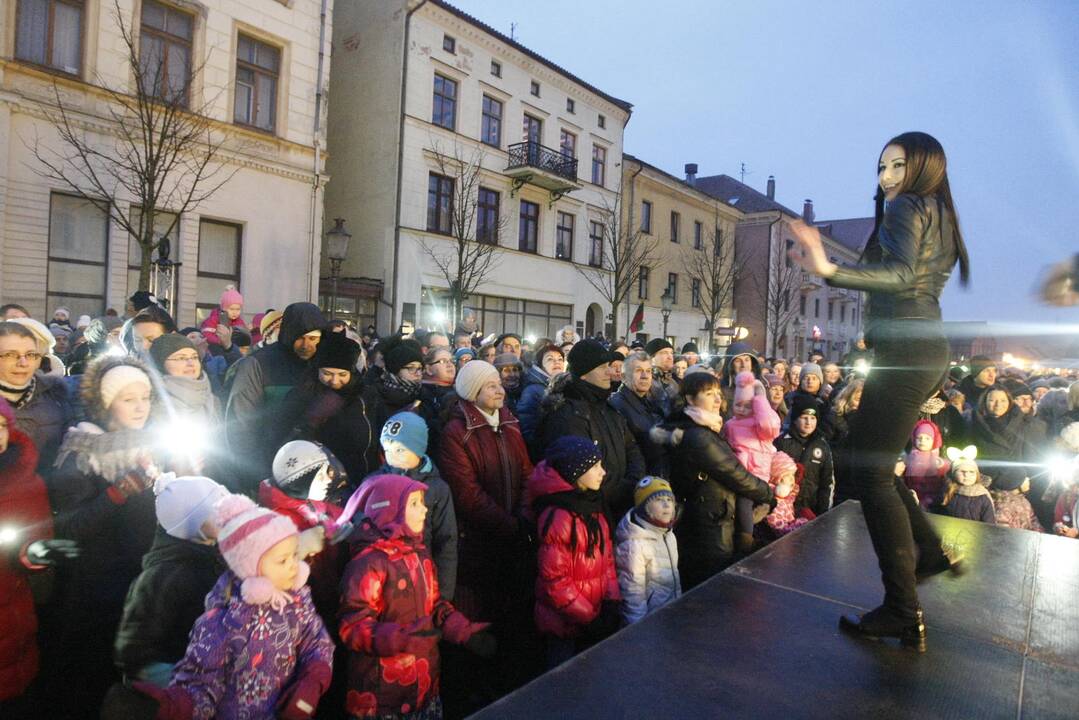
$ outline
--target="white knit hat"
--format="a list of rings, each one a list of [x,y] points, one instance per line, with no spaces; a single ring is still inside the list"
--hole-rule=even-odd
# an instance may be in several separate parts
[[[455,382],[455,391],[459,397],[473,403],[484,385],[491,381],[500,382],[499,371],[492,365],[485,361],[476,359],[467,363],[458,370]]]
[[[216,503],[229,495],[227,489],[209,478],[200,476],[188,476],[178,477],[172,472],[159,475],[154,484],[155,508],[158,522],[168,535],[184,540],[203,540],[202,525],[213,517]]]
[[[142,384],[148,389],[152,388],[150,379],[144,371],[132,365],[118,365],[105,373],[100,382],[100,392],[103,408],[108,410],[118,393],[124,388],[133,384]]]

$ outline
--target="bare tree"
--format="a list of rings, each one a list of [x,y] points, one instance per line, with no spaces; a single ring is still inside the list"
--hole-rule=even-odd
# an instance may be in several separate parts
[[[451,329],[460,319],[464,299],[477,291],[501,262],[500,236],[508,221],[500,208],[494,217],[489,216],[491,208],[481,208],[479,196],[485,154],[479,147],[466,153],[456,141],[451,152],[444,152],[437,141],[431,141],[438,173],[449,180],[451,186],[441,205],[428,212],[435,212],[435,217],[429,217],[428,225],[445,231],[449,237],[449,246],[444,242],[421,240],[421,248],[432,260],[447,284],[450,304],[447,314]]]
[[[717,322],[724,309],[733,306],[735,284],[741,277],[745,262],[735,256],[733,237],[725,237],[720,226],[718,212],[715,217],[714,227],[705,247],[701,249],[687,248],[683,251],[682,264],[684,272],[698,289],[697,306],[703,318],[705,327],[709,329],[708,333],[707,350],[710,354],[715,353],[715,330]]]
[[[619,325],[619,306],[628,300],[631,290],[638,279],[642,269],[650,267],[655,259],[658,242],[655,237],[643,234],[639,228],[633,229],[622,215],[621,195],[617,195],[613,204],[606,203],[601,213],[602,237],[602,247],[597,251],[590,247],[589,265],[573,265],[576,269],[602,297],[610,307],[611,326],[617,336]]]
[[[229,181],[239,168],[226,170],[220,156],[224,137],[213,132],[213,122],[208,115],[213,99],[193,105],[192,79],[200,75],[205,61],[187,67],[183,78],[176,75],[174,67],[167,70],[161,53],[149,44],[141,51],[134,24],[127,21],[118,0],[114,2],[113,15],[119,29],[132,87],[114,87],[98,76],[96,82],[105,95],[107,129],[93,127],[62,94],[54,81],[52,102],[40,106],[59,134],[60,147],[47,147],[36,134],[30,148],[39,165],[32,168],[37,174],[57,182],[102,211],[135,239],[141,250],[138,290],[149,290],[152,253],[170,236],[183,214],[191,211]],[[155,219],[159,213],[172,217],[164,233],[155,233]],[[102,133],[113,135],[111,145],[93,137]]]
[[[793,318],[797,315],[802,276],[802,271],[787,258],[781,246],[780,250],[771,254],[765,279],[764,287],[757,286],[760,302],[765,314],[765,323],[766,333],[771,342],[771,353],[778,352],[779,340],[785,336]]]

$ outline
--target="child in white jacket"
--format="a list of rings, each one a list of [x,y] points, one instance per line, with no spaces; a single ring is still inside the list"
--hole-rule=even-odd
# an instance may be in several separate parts
[[[677,503],[670,484],[662,478],[647,476],[640,481],[634,492],[634,507],[626,513],[617,527],[615,559],[618,579],[623,598],[622,615],[627,624],[634,623],[650,612],[681,595],[677,542],[673,530],[677,515]]]

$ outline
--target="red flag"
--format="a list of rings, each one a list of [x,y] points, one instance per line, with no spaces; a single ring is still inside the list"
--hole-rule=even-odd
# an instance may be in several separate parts
[[[644,306],[642,302],[638,307],[629,326],[629,332],[634,333],[641,331],[644,327]]]

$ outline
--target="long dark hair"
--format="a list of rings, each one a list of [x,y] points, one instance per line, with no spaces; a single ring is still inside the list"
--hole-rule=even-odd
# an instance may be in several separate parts
[[[889,140],[881,150],[895,144],[903,149],[906,157],[906,173],[899,189],[899,194],[910,193],[925,197],[937,197],[950,212],[957,256],[960,268],[960,279],[963,286],[969,285],[969,258],[959,226],[959,221],[953,200],[947,175],[947,163],[942,144],[929,134],[915,131],[903,133]],[[884,215],[884,193],[878,182],[875,197],[875,222],[871,238],[876,237]],[[878,155],[878,175],[880,160]]]

